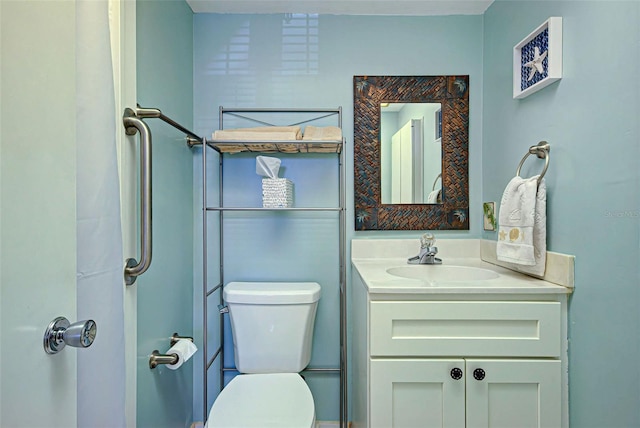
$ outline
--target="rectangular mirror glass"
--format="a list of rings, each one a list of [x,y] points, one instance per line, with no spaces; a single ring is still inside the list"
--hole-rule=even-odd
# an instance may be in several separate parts
[[[441,103],[381,103],[380,143],[381,169],[381,204],[442,204],[441,191],[442,186],[441,109]]]

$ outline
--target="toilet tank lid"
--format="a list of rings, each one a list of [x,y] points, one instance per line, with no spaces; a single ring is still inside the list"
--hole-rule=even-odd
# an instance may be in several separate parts
[[[321,288],[319,284],[315,282],[231,282],[224,286],[223,296],[225,301],[229,303],[262,304],[300,304],[317,302],[320,298]]]

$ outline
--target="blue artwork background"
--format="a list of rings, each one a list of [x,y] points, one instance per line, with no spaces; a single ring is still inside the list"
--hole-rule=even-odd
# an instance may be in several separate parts
[[[525,65],[526,64],[534,59],[535,47],[538,47],[541,55],[548,50],[549,33],[547,28],[532,39],[532,40],[521,48],[521,90],[524,90],[545,79],[548,75],[548,53],[543,62],[543,73],[536,72],[531,80],[528,80],[531,68]]]

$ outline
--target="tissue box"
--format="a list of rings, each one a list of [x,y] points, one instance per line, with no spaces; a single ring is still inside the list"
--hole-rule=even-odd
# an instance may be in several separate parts
[[[263,178],[262,182],[263,208],[289,208],[293,206],[293,183],[291,180],[284,178]]]

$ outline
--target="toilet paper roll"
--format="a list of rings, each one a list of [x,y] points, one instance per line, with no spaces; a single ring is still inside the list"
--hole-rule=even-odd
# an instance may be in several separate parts
[[[169,355],[174,354],[178,355],[178,361],[174,364],[168,364],[167,367],[172,370],[176,370],[185,362],[189,359],[196,353],[197,349],[195,345],[191,340],[185,339],[180,339],[165,353]]]

